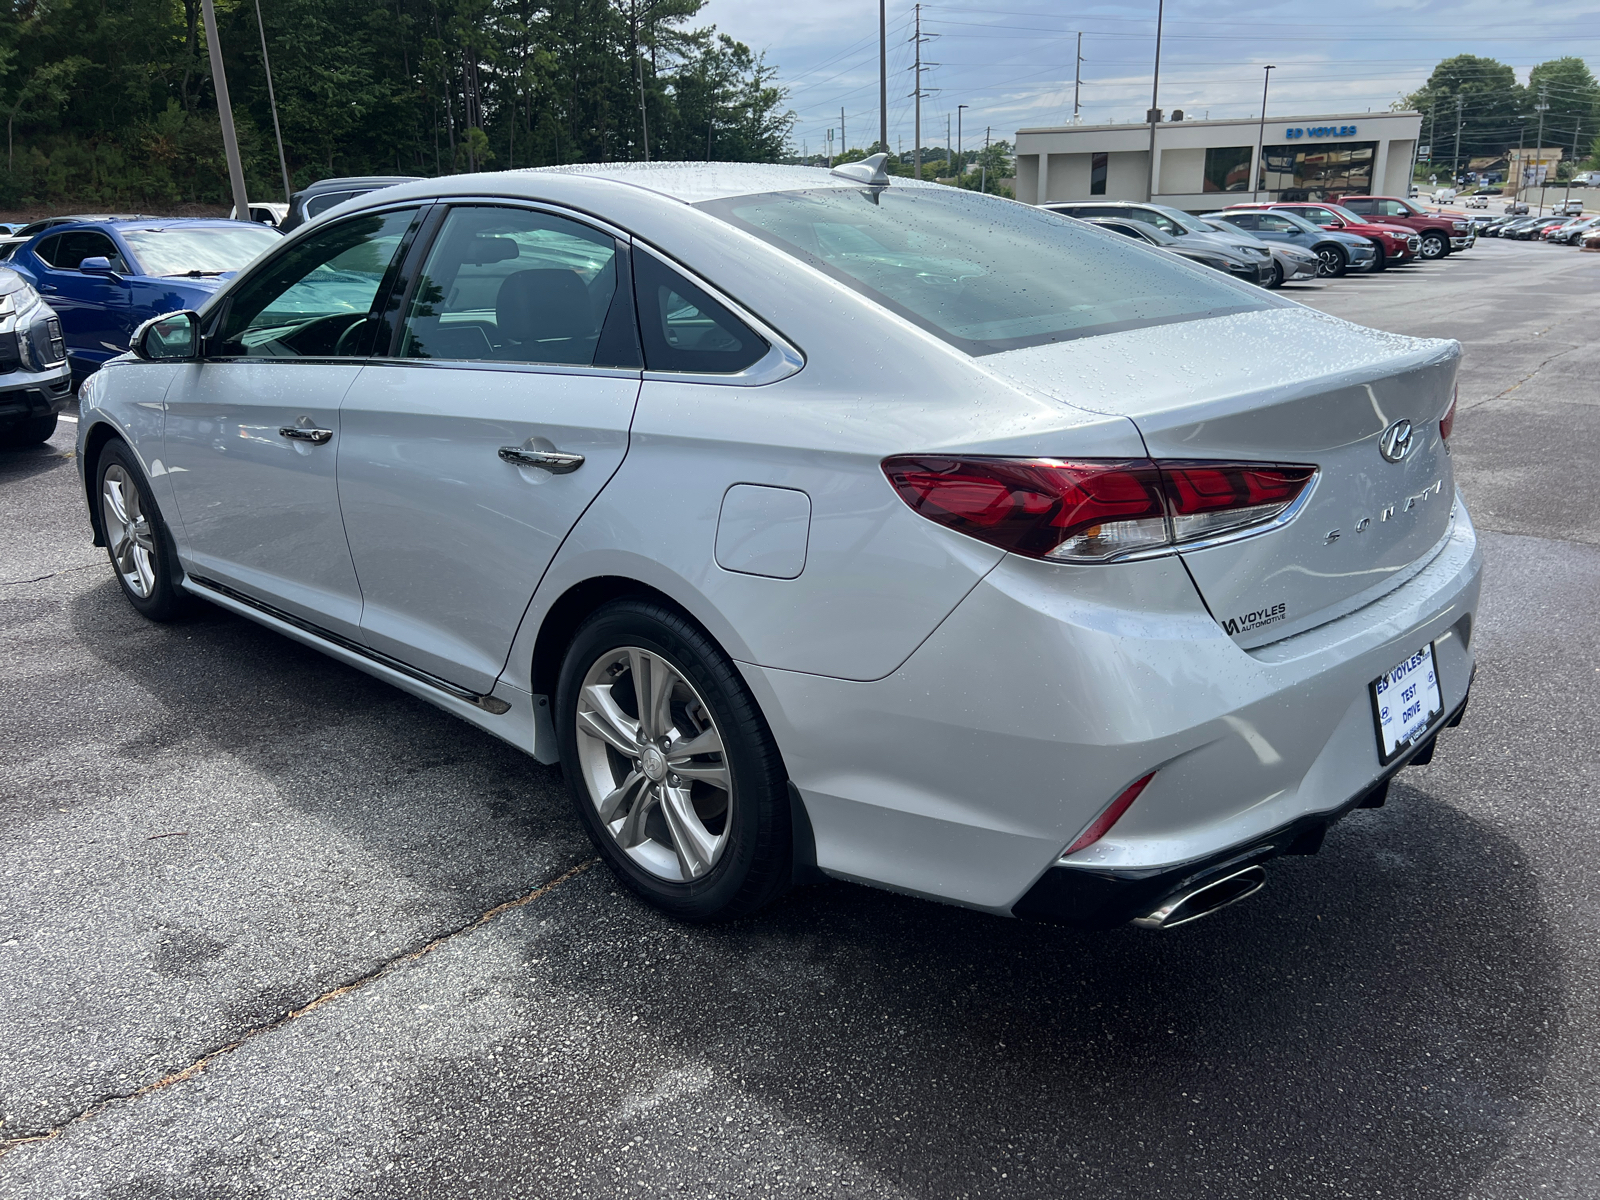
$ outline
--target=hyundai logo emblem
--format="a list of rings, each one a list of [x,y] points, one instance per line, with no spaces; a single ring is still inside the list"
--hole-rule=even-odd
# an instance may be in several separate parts
[[[1379,449],[1383,458],[1390,462],[1398,462],[1407,457],[1414,445],[1412,426],[1410,420],[1402,419],[1385,430],[1379,441]]]

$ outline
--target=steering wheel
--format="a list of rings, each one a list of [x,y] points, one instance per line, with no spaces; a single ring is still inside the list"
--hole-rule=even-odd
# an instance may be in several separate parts
[[[334,357],[343,357],[350,356],[348,352],[350,347],[346,344],[368,324],[369,318],[364,315],[356,320],[341,332],[335,343],[332,353]]]

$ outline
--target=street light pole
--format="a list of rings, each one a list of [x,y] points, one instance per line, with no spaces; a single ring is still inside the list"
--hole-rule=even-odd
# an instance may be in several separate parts
[[[1259,199],[1260,186],[1264,181],[1264,126],[1271,70],[1275,69],[1275,65],[1265,65],[1264,70],[1263,98],[1258,133],[1258,142],[1256,150],[1255,177],[1252,181],[1252,199]]]
[[[246,221],[250,219],[245,182],[234,123],[217,28],[213,0],[203,0],[202,9],[222,136],[234,202],[235,218]]]
[[[959,162],[957,173],[958,178],[964,174],[964,157],[962,149],[962,138],[961,134],[962,124],[962,111],[970,105],[958,104],[956,116],[957,120],[957,140],[956,151]]]
[[[889,150],[887,139],[887,99],[886,0],[880,0],[880,142],[885,153]]]
[[[1148,174],[1146,202],[1152,201],[1154,195],[1156,126],[1159,119],[1158,101],[1159,87],[1159,71],[1162,31],[1164,15],[1164,0],[1158,0],[1158,12],[1152,87],[1152,98],[1150,111],[1147,115],[1149,122]]]

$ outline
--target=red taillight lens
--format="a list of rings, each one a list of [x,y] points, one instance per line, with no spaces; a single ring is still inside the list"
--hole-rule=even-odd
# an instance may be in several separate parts
[[[1453,432],[1453,426],[1456,414],[1459,391],[1458,385],[1453,394],[1451,404],[1439,423],[1441,439],[1447,441]]]
[[[1145,788],[1153,777],[1154,771],[1131,785],[1112,802],[1084,831],[1064,853],[1071,855],[1097,842],[1108,832]]]
[[[884,461],[883,470],[903,500],[922,516],[1011,552],[1057,561],[1102,562],[1190,543],[1272,521],[1292,505],[1317,473],[1315,467],[1208,461],[1086,460],[895,456]]]
[[[949,458],[898,456],[884,461],[885,474],[904,500],[920,515],[1007,550],[1034,557],[1098,562],[1140,549],[1164,545],[1168,538],[1159,471],[1150,460],[1105,460],[1077,461],[1053,459]]]

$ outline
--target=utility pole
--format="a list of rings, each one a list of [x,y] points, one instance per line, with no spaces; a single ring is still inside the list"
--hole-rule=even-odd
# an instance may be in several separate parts
[[[986,193],[986,173],[990,140],[990,136],[992,127],[986,126],[984,149],[984,155],[981,161],[980,184],[980,193]]]
[[[888,152],[887,133],[887,91],[886,18],[886,0],[880,0],[880,142],[884,152]]]
[[[1271,70],[1275,69],[1275,65],[1265,65],[1264,70],[1263,96],[1260,120],[1258,128],[1258,144],[1256,150],[1255,177],[1252,181],[1252,199],[1259,199],[1259,185],[1264,182],[1265,166],[1263,159],[1264,145],[1264,127]]]
[[[1534,169],[1535,181],[1540,184],[1540,195],[1538,216],[1542,216],[1542,210],[1544,199],[1544,181],[1538,178],[1540,156],[1542,152],[1542,141],[1544,118],[1544,114],[1548,107],[1547,98],[1548,84],[1540,83],[1539,103],[1535,106],[1539,114],[1539,122],[1535,150],[1535,165]]]
[[[235,210],[235,219],[246,221],[250,219],[246,188],[220,46],[213,0],[203,0],[202,11],[220,123]]]
[[[921,102],[925,94],[922,84],[922,73],[925,67],[940,65],[935,63],[924,63],[921,56],[921,49],[923,42],[937,35],[924,36],[921,31],[920,20],[921,3],[917,3],[914,8],[914,35],[912,40],[915,47],[915,58],[913,66],[915,85],[913,95],[915,101],[914,112],[914,148],[913,152],[914,176],[918,180],[922,179],[921,110]]]
[[[947,145],[947,163],[946,176],[950,175],[953,164],[953,154],[951,138],[951,116],[947,111],[947,135],[946,139]]]
[[[1437,99],[1436,96],[1430,104],[1430,113],[1429,118],[1430,124],[1429,147],[1428,162],[1431,169],[1432,166],[1432,151],[1436,146],[1435,136],[1436,130],[1436,121]]]
[[[1573,142],[1573,167],[1577,165],[1578,155],[1579,135],[1581,131],[1581,116],[1577,116]],[[1565,202],[1570,200],[1572,170],[1570,168],[1563,208],[1565,212]]]
[[[1453,150],[1451,185],[1452,189],[1456,186],[1456,181],[1459,174],[1459,166],[1461,143],[1461,134],[1463,125],[1464,95],[1458,92],[1456,96],[1457,126]]]
[[[1152,98],[1150,110],[1147,115],[1149,123],[1149,147],[1148,151],[1149,167],[1147,182],[1146,202],[1153,200],[1156,165],[1155,147],[1156,139],[1156,126],[1160,117],[1158,105],[1159,83],[1159,69],[1164,9],[1164,0],[1158,0],[1158,12],[1152,87]]]
[[[291,186],[286,161],[276,105],[266,39],[261,17],[260,0],[254,0],[262,48],[263,60],[277,147],[285,193],[285,202],[289,203],[291,199]]]
[[[1075,126],[1081,123],[1080,112],[1081,66],[1083,59],[1081,52],[1083,35],[1081,31],[1077,33],[1077,47],[1075,67],[1074,105],[1072,122]]]
[[[636,63],[636,75],[640,107],[643,161],[650,162],[647,118],[641,49],[639,35],[641,18],[647,16],[662,0],[650,0],[641,11],[638,0],[633,0],[630,9],[630,28]]]
[[[956,112],[957,126],[957,133],[956,152],[959,162],[957,172],[958,178],[964,174],[964,154],[962,146],[961,123],[963,110],[970,105],[959,104]]]
[[[841,106],[840,139],[840,145],[841,155],[847,152],[848,146],[845,130],[845,109]]]

